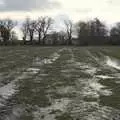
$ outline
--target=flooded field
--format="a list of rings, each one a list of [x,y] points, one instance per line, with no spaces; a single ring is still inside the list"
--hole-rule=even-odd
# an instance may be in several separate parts
[[[0,120],[120,120],[120,47],[1,47],[0,50]]]

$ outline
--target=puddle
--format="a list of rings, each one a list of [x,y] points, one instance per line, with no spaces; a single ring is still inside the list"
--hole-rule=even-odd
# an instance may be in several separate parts
[[[99,100],[100,95],[103,95],[108,96],[112,95],[112,91],[106,88],[106,86],[102,86],[104,85],[100,84],[99,81],[95,78],[91,79],[87,79],[89,80],[85,79],[81,81],[80,79],[78,83],[77,83],[78,85],[80,81],[80,84],[84,84],[81,86],[83,87],[81,92],[84,98],[85,97],[90,99],[94,98],[96,98],[92,100],[96,100],[94,101]]]
[[[54,100],[54,101],[51,106],[45,108],[41,108],[37,107],[36,109],[38,109],[33,113],[34,117],[34,120],[42,120],[40,119],[47,120],[56,120],[56,115],[59,115],[65,112],[66,111],[66,107],[71,101],[70,100],[66,98],[61,98],[63,99],[58,99]]]
[[[57,92],[61,94],[72,94],[75,90],[76,89],[72,86],[67,86],[65,87],[59,87],[57,88]]]
[[[104,75],[97,75],[94,77],[98,78],[107,79],[113,79],[117,77],[115,77]]]
[[[5,115],[4,120],[19,120],[21,115],[25,112],[24,111],[22,107],[20,106],[16,106],[12,109],[11,113],[8,113],[10,114],[6,116]]]
[[[6,103],[6,100],[10,99],[10,97],[12,97],[15,93],[16,92],[15,87],[15,81],[14,81],[10,83],[9,83],[6,85],[0,88],[0,107],[4,107]]]
[[[106,64],[111,67],[116,68],[114,69],[120,70],[120,65],[117,60],[113,59],[111,59],[111,58],[107,56],[106,59]]]
[[[33,64],[37,66],[47,64],[51,64],[57,60],[60,56],[61,55],[56,52],[54,53],[50,56],[48,57],[50,58],[44,58],[42,61],[42,59],[38,57],[34,60]]]
[[[27,71],[28,72],[35,74],[39,73],[40,69],[36,68],[28,68]]]
[[[12,82],[0,88],[0,96],[2,96],[2,98],[7,99],[14,94],[16,90],[14,89],[15,87],[15,82]]]

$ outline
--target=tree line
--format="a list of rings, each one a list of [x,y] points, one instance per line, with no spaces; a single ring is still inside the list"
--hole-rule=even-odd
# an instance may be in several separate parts
[[[120,22],[117,23],[109,30],[105,23],[96,18],[92,20],[86,21],[78,21],[78,22],[73,24],[71,20],[63,20],[64,30],[57,32],[58,31],[53,29],[54,21],[52,18],[48,17],[39,17],[39,18],[35,20],[29,19],[31,18],[26,18],[22,24],[21,27],[22,36],[22,40],[19,40],[16,33],[15,32],[14,28],[17,26],[17,22],[13,20],[9,19],[1,19],[0,22],[0,45],[44,45],[79,45],[83,46],[90,45],[120,45]]]

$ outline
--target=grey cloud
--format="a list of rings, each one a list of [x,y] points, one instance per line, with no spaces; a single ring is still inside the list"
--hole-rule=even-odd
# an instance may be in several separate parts
[[[52,0],[51,1],[49,0],[3,0],[4,4],[0,5],[0,11],[27,11],[37,9],[43,10],[47,9],[51,9],[56,8],[60,6],[60,3],[53,1],[52,3]]]
[[[120,5],[120,1],[118,0],[106,0],[107,3],[111,5],[116,5],[116,6]]]
[[[74,10],[78,13],[84,13],[82,14],[92,12],[92,8],[81,8]]]

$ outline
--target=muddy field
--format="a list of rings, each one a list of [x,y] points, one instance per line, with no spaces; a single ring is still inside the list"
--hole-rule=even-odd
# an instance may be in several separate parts
[[[120,48],[118,47],[61,47],[1,47],[0,50],[0,120],[120,120]]]

